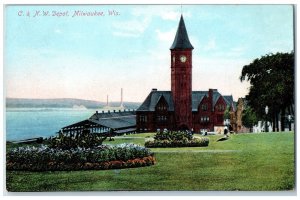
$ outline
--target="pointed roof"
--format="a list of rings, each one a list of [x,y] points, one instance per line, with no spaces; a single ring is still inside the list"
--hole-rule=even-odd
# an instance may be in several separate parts
[[[192,111],[198,111],[198,107],[201,102],[204,98],[206,96],[208,96],[208,91],[193,91],[192,94]]]
[[[162,91],[152,90],[140,107],[137,109],[138,113],[140,111],[155,111],[155,108],[160,99],[164,98],[166,101],[168,105],[168,111],[174,111],[174,105],[172,93],[171,91]],[[233,110],[235,111],[236,110],[236,106],[233,100],[233,99],[232,95],[222,95],[215,89],[214,88],[212,95],[212,111],[214,111],[214,108],[219,98],[223,98],[226,103],[227,106],[233,106]],[[205,97],[209,97],[209,91],[192,91],[192,110],[193,112],[197,112],[200,104]]]
[[[155,108],[160,99],[163,98],[165,99],[168,105],[168,111],[174,111],[174,105],[171,91],[162,91],[152,90],[140,107],[136,110],[139,111],[155,111]]]
[[[171,47],[170,46],[170,50],[179,49],[194,49],[194,48],[190,42],[188,36],[187,32],[183,18],[182,14],[180,20],[179,24],[174,41]]]

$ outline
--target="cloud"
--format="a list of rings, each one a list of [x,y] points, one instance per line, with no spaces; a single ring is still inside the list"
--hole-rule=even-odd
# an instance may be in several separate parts
[[[181,13],[178,11],[172,11],[174,10],[166,11],[165,10],[163,11],[159,14],[163,20],[167,20],[178,21],[181,15]],[[189,12],[183,12],[182,14],[184,17],[185,18],[189,18],[191,17],[191,13]],[[177,8],[176,10],[178,10]]]
[[[126,21],[116,22],[113,24],[114,32],[113,30],[113,35],[121,37],[138,37],[145,32],[145,31],[149,26],[154,17],[158,17],[164,20],[167,20],[178,21],[180,17],[181,13],[179,12],[177,7],[164,7],[158,6],[156,9],[144,7],[141,9],[140,7],[136,7],[132,10],[131,15],[135,18]],[[173,39],[175,33],[176,33],[173,28],[172,30],[170,30],[174,32],[162,32],[159,30],[156,31],[160,41],[171,41],[166,38],[169,36]],[[191,13],[189,12],[185,12],[182,14],[186,17],[191,17]]]
[[[164,32],[158,29],[156,30],[155,30],[157,38],[159,41],[168,42],[170,44],[171,44],[173,39],[174,39],[176,33],[176,29],[172,29],[168,31]]]
[[[203,48],[205,50],[203,51],[208,51],[213,50],[217,48],[216,42],[214,38],[212,38],[206,43],[208,44],[205,44]]]
[[[218,58],[228,58],[232,59],[234,58],[238,58],[246,54],[247,50],[247,47],[241,46],[237,46],[235,47],[229,48],[226,50],[224,50],[224,47],[222,50],[216,49],[215,48],[214,55],[217,59]]]
[[[119,21],[114,23],[113,26],[114,29],[113,33],[115,36],[128,37],[138,37],[146,30],[149,25],[151,21],[151,18],[147,17],[143,19],[135,19],[124,21]]]
[[[114,37],[115,36],[124,37],[139,37],[139,34],[133,33],[124,32],[120,32],[116,31],[117,32],[113,32]]]
[[[178,21],[180,17],[181,14],[179,5],[176,5],[172,6],[158,6],[153,9],[153,6],[149,7],[144,7],[146,6],[140,7],[136,7],[132,10],[131,14],[136,17],[159,17],[164,20]],[[187,18],[191,17],[191,12],[189,11],[182,13],[185,18]]]
[[[248,92],[249,83],[245,82],[241,83],[239,77],[241,73],[242,67],[251,61],[247,59],[225,58],[225,57],[221,58],[217,57],[213,58],[208,58],[195,55],[193,57],[193,90],[207,90],[210,88],[218,89],[219,92],[225,95],[233,95],[234,100],[236,100],[240,97],[244,97]]]
[[[170,12],[163,12],[161,15],[162,19],[167,20],[173,20],[175,21],[179,19],[180,15],[180,13],[178,12],[172,11],[168,11]]]
[[[63,32],[59,29],[56,29],[53,31],[57,34],[61,34]]]
[[[235,47],[231,48],[227,53],[227,56],[233,57],[237,57],[243,55],[245,53],[246,49],[245,47]]]

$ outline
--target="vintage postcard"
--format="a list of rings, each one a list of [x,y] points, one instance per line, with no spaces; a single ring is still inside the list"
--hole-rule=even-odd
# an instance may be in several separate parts
[[[203,4],[129,5],[106,4],[90,5],[28,5],[6,4],[4,8],[4,80],[5,102],[5,188],[7,195],[22,192],[52,192],[167,191],[210,192],[279,192],[283,195],[296,195],[295,140],[295,17],[295,5],[288,4],[272,5],[207,5]]]

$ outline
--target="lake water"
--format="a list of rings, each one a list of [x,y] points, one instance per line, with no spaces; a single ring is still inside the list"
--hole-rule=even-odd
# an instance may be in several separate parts
[[[6,141],[12,141],[25,139],[39,137],[48,137],[53,136],[63,127],[86,119],[96,112],[96,110],[87,109],[87,110],[70,109],[34,108],[20,108],[22,109],[17,108],[15,109],[7,109],[5,118],[6,118]],[[97,110],[100,112],[102,110]]]

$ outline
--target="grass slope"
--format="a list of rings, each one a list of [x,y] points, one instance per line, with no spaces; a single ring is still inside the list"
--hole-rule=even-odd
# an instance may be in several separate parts
[[[172,191],[176,190],[185,191],[262,191],[293,190],[295,186],[294,133],[264,133],[262,134],[249,134],[231,135],[229,140],[220,142],[216,140],[222,136],[209,136],[210,142],[209,147],[177,148],[154,148],[157,164],[149,167],[116,170],[96,171],[47,172],[23,172],[11,171],[7,172],[7,189],[14,192],[21,191],[104,191],[132,190],[137,191],[158,191],[163,190]],[[108,143],[134,143],[143,145],[145,136],[154,135],[148,133],[115,138],[115,141]]]

